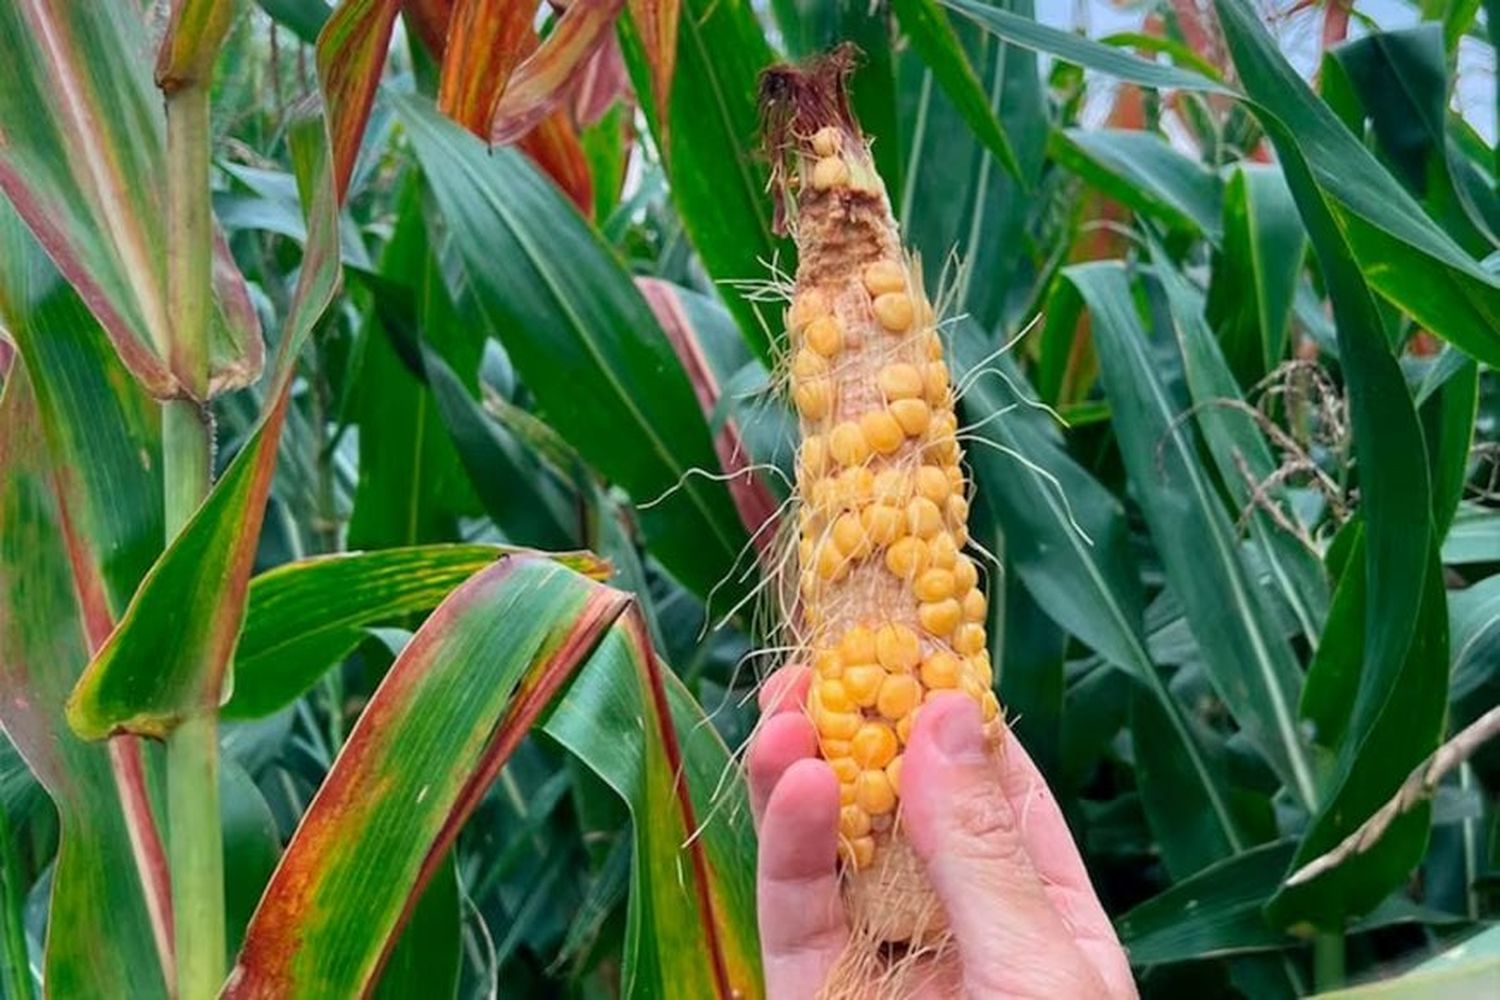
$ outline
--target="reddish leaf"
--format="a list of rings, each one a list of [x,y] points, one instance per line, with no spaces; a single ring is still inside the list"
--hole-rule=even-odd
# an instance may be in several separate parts
[[[675,69],[680,0],[629,0],[630,16],[640,39],[650,69],[653,102],[656,112],[659,130],[664,137],[668,131],[668,106]],[[662,142],[662,148],[667,148],[666,142]]]
[[[550,113],[567,94],[569,85],[595,52],[610,39],[611,31],[624,0],[574,0],[538,49],[523,61],[512,75],[500,99],[490,126],[490,141],[498,145],[507,144],[528,132]]]
[[[397,0],[344,0],[322,29],[316,47],[316,59],[324,102],[336,200],[342,203],[358,152],[386,56],[398,6]]]
[[[592,57],[579,75],[573,91],[572,106],[572,119],[584,128],[597,123],[619,100],[630,101],[633,97],[628,73],[617,38],[611,37]]]
[[[584,150],[574,127],[565,110],[560,108],[551,113],[517,142],[518,147],[563,190],[585,216],[592,219],[594,212],[593,184]]]
[[[402,0],[402,9],[410,29],[414,31],[426,49],[441,63],[444,58],[447,37],[455,0]]]
[[[235,0],[174,0],[169,23],[159,48],[155,73],[156,83],[166,94],[192,83],[207,83],[211,77],[213,64],[233,19]]]
[[[438,109],[481,138],[487,137],[499,103],[516,69],[535,47],[535,34],[531,26],[537,7],[532,0],[458,0],[449,23],[438,98]]]

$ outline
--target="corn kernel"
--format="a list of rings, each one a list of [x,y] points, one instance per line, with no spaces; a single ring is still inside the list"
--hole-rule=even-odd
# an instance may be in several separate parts
[[[943,346],[941,338],[937,331],[933,330],[926,335],[926,355],[932,362],[940,361],[943,356]],[[924,322],[930,322],[931,311],[930,306],[924,310],[929,318]]]
[[[872,504],[863,508],[860,513],[861,524],[868,539],[873,545],[888,546],[900,539],[905,529],[905,520],[901,510],[893,506],[882,504]]]
[[[986,692],[975,676],[966,672],[960,676],[960,690],[977,703],[981,703]]]
[[[900,782],[903,758],[901,755],[897,755],[885,768],[885,772],[893,790],[898,797],[900,794]]]
[[[868,467],[861,465],[844,470],[838,475],[832,498],[836,506],[846,508],[858,508],[870,502],[873,496],[874,484],[874,474]]]
[[[818,190],[823,191],[847,185],[850,174],[848,166],[843,159],[836,156],[824,156],[818,160],[814,166],[812,179],[813,187]]]
[[[891,727],[883,722],[865,722],[851,741],[851,757],[857,763],[866,768],[883,768],[894,756],[898,747],[897,739]]]
[[[971,672],[985,689],[992,688],[994,678],[992,665],[987,651],[982,651],[969,658],[968,663]]]
[[[892,414],[884,410],[876,410],[864,413],[860,418],[860,427],[865,439],[874,452],[883,455],[888,455],[897,451],[905,441],[905,434],[899,423]]]
[[[819,578],[828,582],[833,582],[843,578],[848,569],[848,562],[837,546],[830,541],[826,540],[818,546],[816,558],[816,571]]]
[[[928,547],[922,540],[908,536],[893,543],[887,551],[885,559],[887,569],[901,579],[911,579],[926,569],[929,563]]]
[[[839,654],[844,664],[849,665],[875,662],[875,647],[874,632],[863,626],[857,625],[848,629],[841,638],[839,644]]]
[[[954,629],[951,644],[955,651],[964,655],[972,655],[984,650],[986,646],[986,636],[983,626],[972,622],[966,622],[959,625]]]
[[[910,742],[911,731],[920,712],[920,703],[907,714],[897,721],[895,727],[898,739],[903,746]]]
[[[885,680],[877,696],[876,709],[884,717],[893,721],[898,721],[908,715],[921,699],[921,686],[914,675],[908,673],[890,674]]]
[[[858,514],[847,512],[836,518],[831,531],[833,542],[847,559],[858,559],[868,554],[870,546]]]
[[[893,333],[903,333],[911,327],[914,317],[914,310],[910,297],[901,292],[889,292],[877,296],[873,303],[873,311],[878,322],[887,331]]]
[[[981,699],[982,713],[983,721],[988,722],[994,720],[999,714],[999,705],[998,700],[993,691],[985,691]]]
[[[918,611],[919,620],[926,631],[935,636],[948,636],[959,625],[962,616],[959,602],[951,598],[940,601],[920,604]]]
[[[922,685],[929,690],[950,689],[958,687],[962,664],[954,655],[945,651],[931,653],[923,662],[920,671]]]
[[[886,671],[876,664],[870,663],[849,666],[845,668],[842,680],[851,699],[860,707],[869,707],[875,705],[880,687],[886,676]]]
[[[865,770],[860,775],[856,783],[856,801],[865,811],[873,816],[883,815],[894,810],[896,802],[896,796],[888,777],[883,770]]]
[[[939,601],[954,595],[954,577],[951,571],[934,568],[926,571],[915,580],[912,587],[914,595],[921,601],[928,602]]]
[[[953,569],[956,591],[962,594],[974,589],[978,580],[978,572],[974,561],[967,556],[959,555],[956,559]]]
[[[825,679],[820,681],[814,689],[817,693],[821,707],[829,711],[838,712],[851,712],[855,707],[846,690],[842,681],[835,679]],[[830,754],[825,751],[826,756],[835,756]]]
[[[794,377],[800,380],[806,380],[825,374],[828,370],[827,360],[821,355],[807,348],[803,348],[796,353],[793,359],[791,370]]]
[[[942,515],[937,505],[924,497],[916,497],[907,505],[907,515],[908,529],[912,535],[924,539],[931,539],[943,531]]]
[[[804,438],[799,450],[799,463],[804,477],[811,478],[821,477],[827,469],[827,460],[826,445],[822,435],[812,434]]]
[[[823,711],[816,716],[815,723],[819,735],[831,739],[850,740],[859,728],[863,718],[856,712],[843,712]]]
[[[854,805],[856,796],[856,783],[852,781],[840,783],[840,802],[841,806]]]
[[[852,783],[857,781],[861,768],[846,754],[837,754],[827,753],[825,758],[841,783]],[[829,741],[848,746],[848,740],[842,741]]]
[[[904,267],[896,261],[883,259],[866,266],[863,273],[864,285],[870,294],[876,296],[887,293],[906,291],[907,277]]]
[[[949,532],[944,531],[929,540],[928,545],[932,565],[938,568],[950,570],[956,569],[959,552],[956,544],[952,536]]]
[[[882,626],[875,635],[877,661],[889,671],[908,671],[916,667],[920,659],[919,642],[915,633],[905,625],[892,623]]]
[[[831,412],[833,392],[831,382],[825,377],[802,382],[794,388],[794,402],[801,416],[808,420],[819,420],[824,418]]]
[[[816,650],[813,656],[813,670],[818,677],[826,679],[836,679],[842,675],[843,664],[839,651],[829,648]]]
[[[940,505],[947,502],[951,494],[951,486],[945,472],[938,466],[929,464],[919,467],[915,475],[917,493]]]
[[[959,526],[966,525],[969,513],[969,502],[964,496],[956,494],[948,497],[946,504],[946,515],[951,524]]]
[[[828,448],[833,459],[845,467],[861,465],[870,458],[870,445],[859,425],[853,421],[844,421],[833,428],[829,435]]]
[[[925,392],[924,377],[915,364],[896,362],[884,366],[877,375],[877,385],[887,400],[920,398]]]
[[[840,855],[846,863],[857,869],[861,869],[869,867],[873,861],[875,852],[875,841],[870,835],[849,840],[840,840],[839,845]]]
[[[867,835],[870,831],[870,816],[856,805],[842,807],[840,811],[840,821],[839,828],[841,836],[850,840]]]
[[[948,401],[949,379],[946,365],[934,362],[927,365],[924,375],[925,391],[928,402],[934,406],[944,405]]]
[[[843,344],[843,335],[837,319],[830,315],[822,315],[809,322],[804,333],[804,338],[808,348],[825,359],[838,353]]]
[[[965,484],[963,470],[956,464],[945,466],[945,473],[948,477],[955,493],[961,493],[965,492]]]
[[[930,426],[931,411],[926,402],[920,399],[900,399],[892,402],[889,408],[891,413],[906,434],[911,437],[922,436]]]
[[[961,604],[965,620],[970,622],[981,623],[985,620],[987,611],[987,600],[980,589],[974,588],[965,593],[961,600]]]
[[[826,157],[834,155],[842,149],[842,136],[837,127],[829,125],[821,128],[813,135],[811,144],[814,151],[819,157]]]
[[[804,328],[815,319],[829,313],[830,308],[827,295],[817,288],[808,288],[795,296],[789,314],[789,324],[795,330]]]

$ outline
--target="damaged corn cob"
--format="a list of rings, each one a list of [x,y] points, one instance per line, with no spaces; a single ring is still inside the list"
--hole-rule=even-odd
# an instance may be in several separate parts
[[[796,485],[801,500],[798,539],[799,639],[813,670],[806,708],[841,787],[840,847],[855,930],[877,941],[917,941],[942,930],[941,916],[898,825],[902,755],[924,701],[939,692],[961,691],[978,702],[994,735],[1001,725],[985,634],[986,604],[975,561],[965,553],[969,502],[949,371],[918,267],[904,252],[885,190],[843,91],[853,52],[844,48],[803,69],[768,70],[761,86],[767,145],[772,157],[778,228],[793,233],[800,254],[789,317],[790,391],[801,421]]]

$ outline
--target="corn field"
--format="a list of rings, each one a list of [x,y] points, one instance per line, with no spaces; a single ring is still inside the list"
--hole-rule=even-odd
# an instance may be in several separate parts
[[[956,918],[911,810],[938,813],[920,720],[973,715],[990,761],[1022,756],[1056,821],[1048,848],[1076,852],[1123,957],[1109,996],[1500,996],[1500,173],[1495,0],[0,0],[0,997],[13,998],[927,997],[962,965],[1036,961]],[[848,941],[822,987],[789,991],[767,959],[765,761],[795,742],[827,788],[826,867]]]

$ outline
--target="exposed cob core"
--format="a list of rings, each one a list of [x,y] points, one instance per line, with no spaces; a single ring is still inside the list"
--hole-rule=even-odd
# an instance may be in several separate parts
[[[791,393],[801,420],[796,483],[801,500],[798,544],[799,638],[813,670],[807,708],[841,788],[840,849],[855,932],[880,941],[923,940],[943,929],[939,910],[898,825],[902,755],[923,701],[936,692],[960,690],[979,703],[996,736],[1001,722],[985,640],[986,603],[975,562],[965,553],[969,504],[948,367],[917,264],[904,253],[885,189],[843,92],[853,53],[843,48],[804,69],[772,68],[763,79],[762,96],[777,205],[777,224],[794,235],[799,254],[794,297],[788,314]]]

